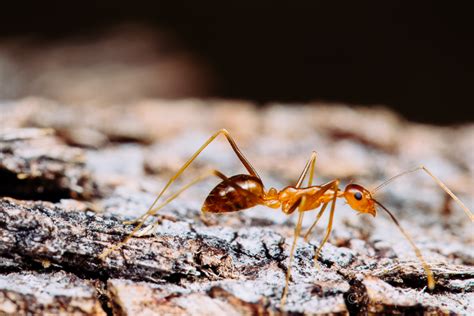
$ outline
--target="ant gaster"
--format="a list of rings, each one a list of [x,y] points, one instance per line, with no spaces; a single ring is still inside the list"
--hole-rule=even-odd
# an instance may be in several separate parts
[[[435,281],[431,268],[425,260],[410,236],[400,225],[398,221],[390,211],[374,198],[374,193],[382,187],[400,176],[420,170],[425,172],[448,194],[458,203],[472,221],[474,222],[474,216],[471,212],[452,192],[448,187],[423,166],[404,172],[388,180],[378,187],[371,191],[360,185],[351,183],[342,190],[339,187],[340,181],[336,179],[321,185],[313,185],[313,178],[316,159],[316,152],[312,153],[295,185],[279,190],[272,188],[266,190],[259,175],[242,153],[227,130],[221,129],[211,136],[171,178],[159,194],[147,212],[135,220],[127,223],[139,223],[122,242],[103,252],[100,256],[102,260],[115,250],[121,247],[134,235],[142,235],[139,231],[144,224],[148,217],[155,215],[158,211],[180,195],[184,191],[195,184],[211,176],[216,176],[222,180],[209,194],[202,207],[202,213],[223,213],[234,212],[250,208],[257,205],[263,205],[274,209],[281,208],[282,212],[289,215],[298,210],[298,217],[293,241],[290,253],[285,285],[281,300],[281,306],[285,305],[291,274],[291,269],[297,238],[300,236],[304,212],[320,208],[315,220],[304,236],[305,240],[308,241],[311,233],[330,203],[329,219],[324,237],[316,251],[314,261],[317,267],[318,258],[322,248],[329,238],[332,227],[337,198],[345,199],[351,208],[360,213],[367,213],[375,217],[377,213],[376,207],[379,207],[387,213],[413,248],[424,269],[429,289],[434,289]],[[219,171],[213,170],[195,179],[173,194],[161,204],[155,207],[158,201],[169,187],[213,140],[220,135],[225,136],[237,156],[249,173],[228,177]],[[303,186],[304,180],[309,173],[307,185]]]

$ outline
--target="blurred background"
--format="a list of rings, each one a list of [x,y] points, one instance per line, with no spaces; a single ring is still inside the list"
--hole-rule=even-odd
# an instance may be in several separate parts
[[[55,1],[19,1],[2,3],[0,10],[0,99],[12,99],[33,95],[47,97],[67,104],[124,102],[147,98],[224,98],[248,100],[261,104],[276,101],[295,103],[314,101],[369,105],[386,105],[411,120],[439,124],[474,122],[473,98],[474,68],[474,52],[471,11],[459,4],[399,1],[343,2],[301,1],[294,3],[240,1],[236,2],[201,1],[197,2],[104,0],[75,2]]]

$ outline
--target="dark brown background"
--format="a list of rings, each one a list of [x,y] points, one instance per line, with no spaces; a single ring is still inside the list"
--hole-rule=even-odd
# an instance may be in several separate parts
[[[474,121],[472,86],[474,82],[474,51],[472,39],[472,10],[458,3],[410,2],[348,2],[333,1],[329,3],[306,1],[289,4],[261,1],[256,4],[252,1],[207,1],[189,2],[143,1],[135,2],[115,0],[90,2],[50,1],[29,1],[3,2],[0,8],[0,40],[26,35],[51,41],[59,40],[73,36],[95,34],[108,27],[128,22],[134,22],[152,29],[170,32],[179,40],[180,44],[204,61],[215,80],[209,96],[249,99],[259,102],[324,100],[357,104],[384,104],[394,108],[410,119],[442,124]]]

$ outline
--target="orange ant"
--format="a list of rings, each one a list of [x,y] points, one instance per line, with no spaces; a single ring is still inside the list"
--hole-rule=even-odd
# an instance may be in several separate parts
[[[195,184],[211,176],[216,176],[222,180],[209,194],[202,207],[202,213],[224,213],[235,212],[253,207],[257,205],[264,205],[273,209],[281,208],[282,212],[289,215],[298,209],[298,217],[291,249],[284,290],[281,299],[281,306],[285,305],[291,274],[291,267],[297,240],[301,232],[304,212],[320,208],[315,220],[303,238],[308,241],[311,233],[329,204],[330,208],[329,219],[324,237],[316,251],[314,261],[316,266],[321,249],[328,239],[331,232],[337,198],[344,198],[351,208],[360,213],[368,213],[375,217],[377,213],[376,206],[384,210],[393,221],[410,244],[421,263],[425,272],[429,289],[435,289],[435,280],[432,271],[410,236],[400,225],[398,221],[390,211],[373,197],[375,192],[397,178],[422,169],[449,195],[455,200],[474,223],[474,216],[471,212],[453,192],[424,166],[419,167],[402,173],[389,179],[371,191],[360,185],[351,183],[346,186],[344,190],[339,189],[340,180],[336,179],[322,185],[313,185],[313,180],[316,157],[316,151],[312,153],[295,185],[286,187],[279,191],[273,187],[266,191],[259,175],[242,153],[227,130],[221,129],[211,136],[171,178],[156,198],[146,213],[135,220],[127,223],[139,223],[123,241],[109,249],[105,249],[100,256],[101,260],[107,257],[110,253],[124,245],[133,235],[143,235],[139,231],[149,216],[153,216],[161,209],[175,199],[183,192]],[[224,135],[237,156],[249,173],[227,177],[221,172],[214,170],[195,179],[173,194],[160,205],[154,207],[169,187],[188,167],[208,145],[220,135]],[[306,188],[301,186],[309,171],[309,177]]]

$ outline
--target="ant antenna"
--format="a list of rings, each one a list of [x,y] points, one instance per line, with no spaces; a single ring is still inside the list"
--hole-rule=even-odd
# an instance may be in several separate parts
[[[417,167],[417,168],[403,172],[388,179],[371,191],[371,194],[375,194],[376,192],[398,178],[407,174],[409,174],[417,171],[421,169],[423,167]]]
[[[394,176],[387,180],[371,191],[372,196],[379,190],[391,182],[400,177],[417,171],[422,170],[428,174],[447,194],[453,198],[456,202],[463,210],[473,223],[474,221],[474,215],[466,206],[448,187],[438,178],[425,167],[422,165],[414,169],[406,171]]]
[[[373,201],[379,206],[385,211],[386,211],[393,221],[410,244],[415,252],[416,255],[421,262],[424,270],[427,277],[428,289],[433,290],[435,286],[435,280],[433,274],[433,273],[430,267],[424,259],[418,247],[417,247],[412,239],[408,233],[403,229],[398,221],[392,213],[383,205],[379,202],[375,200]]]

